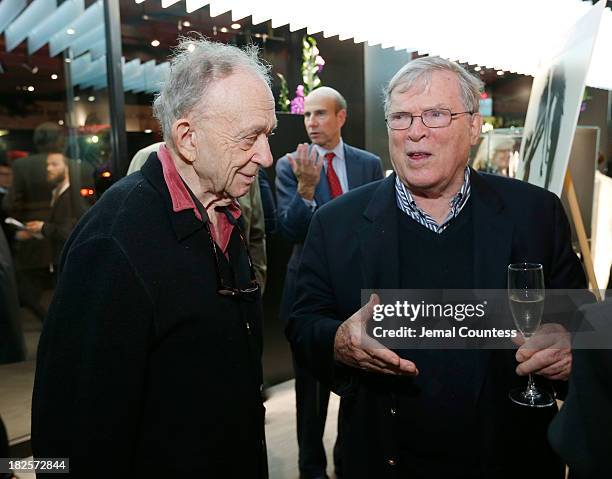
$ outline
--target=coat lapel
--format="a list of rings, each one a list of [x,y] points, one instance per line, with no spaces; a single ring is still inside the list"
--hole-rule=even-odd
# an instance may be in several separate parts
[[[347,176],[348,189],[351,190],[364,184],[366,179],[363,177],[360,159],[350,146],[344,144],[344,149],[345,161]]]
[[[511,260],[513,228],[512,222],[504,213],[505,205],[497,192],[488,185],[478,172],[471,170],[471,183],[473,207],[474,247],[474,276],[476,289],[502,289],[506,287],[507,267]]]
[[[363,228],[358,233],[360,244],[360,252],[363,259],[361,263],[362,289],[397,289],[399,285],[399,244],[397,218],[397,208],[395,202],[395,191],[394,187],[395,175],[391,175],[380,183],[371,200],[363,214],[365,220]]]

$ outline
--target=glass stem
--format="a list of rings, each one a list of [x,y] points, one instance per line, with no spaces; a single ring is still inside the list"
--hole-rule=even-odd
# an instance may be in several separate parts
[[[528,383],[527,388],[525,392],[525,396],[529,398],[533,398],[539,395],[539,392],[538,392],[533,379],[533,375],[529,372],[528,379]]]

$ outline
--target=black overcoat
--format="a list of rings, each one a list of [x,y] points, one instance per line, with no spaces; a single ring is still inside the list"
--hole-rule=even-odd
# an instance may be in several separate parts
[[[249,301],[219,296],[212,245],[204,227],[191,210],[174,213],[159,161],[153,154],[139,173],[132,174],[114,185],[80,221],[64,248],[58,285],[42,334],[38,352],[32,414],[32,446],[35,457],[69,457],[72,478],[145,477],[258,478],[267,477],[264,432],[264,410],[261,399],[261,298]],[[235,228],[228,247],[237,286],[248,267],[243,247]],[[228,266],[221,254],[222,268]]]

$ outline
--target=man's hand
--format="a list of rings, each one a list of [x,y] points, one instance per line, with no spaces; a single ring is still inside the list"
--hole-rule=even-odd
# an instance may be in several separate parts
[[[23,241],[33,239],[33,237],[31,233],[27,230],[18,230],[15,234],[15,239],[18,241]]]
[[[401,358],[395,353],[367,335],[366,330],[366,323],[372,319],[374,305],[379,304],[378,295],[372,294],[368,303],[341,324],[336,333],[334,347],[334,354],[336,360],[353,367],[369,371],[393,375],[403,375],[416,376],[418,371],[414,363]]]
[[[564,327],[555,323],[543,324],[536,334],[527,340],[521,337],[514,340],[517,344],[521,345],[516,354],[516,359],[520,363],[516,370],[517,374],[521,376],[534,373],[551,380],[567,380],[570,374],[572,362],[571,339],[570,335]]]
[[[298,185],[297,190],[299,195],[303,198],[310,201],[314,198],[315,189],[320,180],[320,173],[323,163],[316,150],[316,148],[312,147],[309,155],[307,143],[301,143],[297,148],[295,155],[288,154],[288,159],[294,173],[298,181]]]
[[[29,233],[34,234],[40,234],[42,230],[44,223],[43,221],[30,221],[25,224],[26,229]]]

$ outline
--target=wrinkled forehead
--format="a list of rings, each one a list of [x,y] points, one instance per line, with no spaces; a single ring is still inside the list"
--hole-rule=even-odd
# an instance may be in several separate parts
[[[424,95],[433,98],[438,98],[442,102],[448,102],[461,101],[461,97],[458,80],[455,74],[449,71],[427,71],[421,73],[417,76],[407,78],[396,86],[391,93],[391,101],[400,96],[406,99],[413,97]]]

